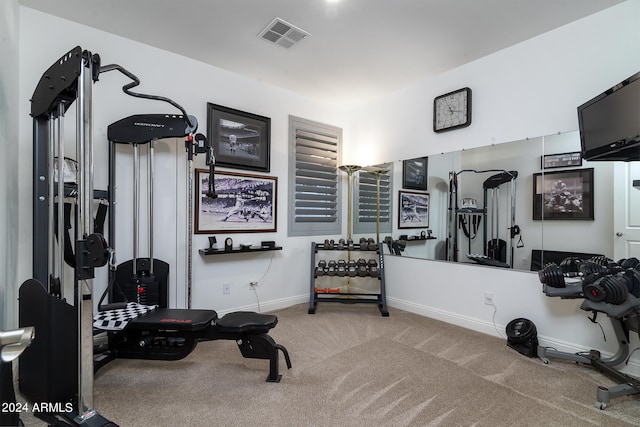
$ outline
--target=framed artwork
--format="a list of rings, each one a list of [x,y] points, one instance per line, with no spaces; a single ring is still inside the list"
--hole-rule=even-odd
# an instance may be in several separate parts
[[[594,178],[593,168],[538,173],[534,174],[533,185],[533,220],[594,220],[594,196],[593,192]]]
[[[217,198],[207,197],[209,182],[209,169],[196,169],[195,192],[195,234],[270,232],[277,232],[277,177],[227,172],[215,172],[214,187]]]
[[[403,161],[403,188],[408,189],[427,191],[427,185],[428,157],[422,157],[420,158],[411,159]]]
[[[409,228],[429,228],[429,193],[414,192],[406,191],[399,191],[398,208],[398,229]]]
[[[270,172],[270,118],[249,113],[214,104],[207,103],[207,132],[214,150],[216,165],[234,168]]]
[[[541,169],[561,168],[566,167],[582,166],[582,156],[581,152],[571,152],[567,153],[562,153],[558,154],[546,155],[541,156]]]

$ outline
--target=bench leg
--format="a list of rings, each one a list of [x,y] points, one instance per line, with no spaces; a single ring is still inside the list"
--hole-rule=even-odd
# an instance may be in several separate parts
[[[236,342],[243,356],[247,358],[266,359],[270,359],[270,371],[266,381],[269,382],[279,382],[281,378],[279,371],[279,355],[278,350],[282,351],[285,357],[286,364],[290,370],[291,364],[287,350],[282,345],[276,344],[272,337],[266,334],[245,334],[239,339]]]

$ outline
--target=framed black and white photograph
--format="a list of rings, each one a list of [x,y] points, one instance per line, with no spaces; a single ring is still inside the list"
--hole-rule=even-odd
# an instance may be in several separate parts
[[[270,172],[270,118],[214,104],[207,103],[207,132],[214,150],[216,165],[232,168]]]
[[[403,161],[403,188],[408,189],[427,191],[428,187],[427,188],[428,169],[428,157],[422,157],[420,158],[416,158]]]
[[[557,154],[545,155],[541,156],[541,168],[544,169],[558,168],[571,167],[577,167],[582,166],[582,156],[581,152],[569,152],[567,153],[561,153]]]
[[[414,192],[406,191],[399,191],[398,208],[398,229],[411,228],[429,228],[429,193]]]
[[[538,173],[534,174],[533,185],[533,220],[594,220],[594,172],[593,168]]]
[[[217,197],[209,197],[209,169],[196,169],[195,224],[195,234],[266,232],[277,232],[277,177],[227,172],[215,172],[213,189]]]

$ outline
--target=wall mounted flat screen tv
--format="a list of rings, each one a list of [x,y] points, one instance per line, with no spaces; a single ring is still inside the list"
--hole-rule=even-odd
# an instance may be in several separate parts
[[[635,161],[640,160],[640,72],[639,72],[578,107],[578,115],[581,144],[583,159],[591,161]]]

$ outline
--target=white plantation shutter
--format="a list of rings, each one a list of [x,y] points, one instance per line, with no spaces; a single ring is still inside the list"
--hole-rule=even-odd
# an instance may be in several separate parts
[[[341,214],[340,177],[338,168],[341,156],[342,129],[335,127],[290,116],[289,136],[290,140],[289,171],[289,200],[290,208],[288,218],[288,232],[289,236],[341,234]]]
[[[377,182],[375,174],[361,170],[355,173],[354,188],[354,234],[362,234],[375,233],[376,229],[377,213]],[[391,225],[392,219],[392,186],[393,164],[385,164],[379,166],[390,169],[387,174],[381,175],[380,182],[380,232],[391,233],[392,229]]]

